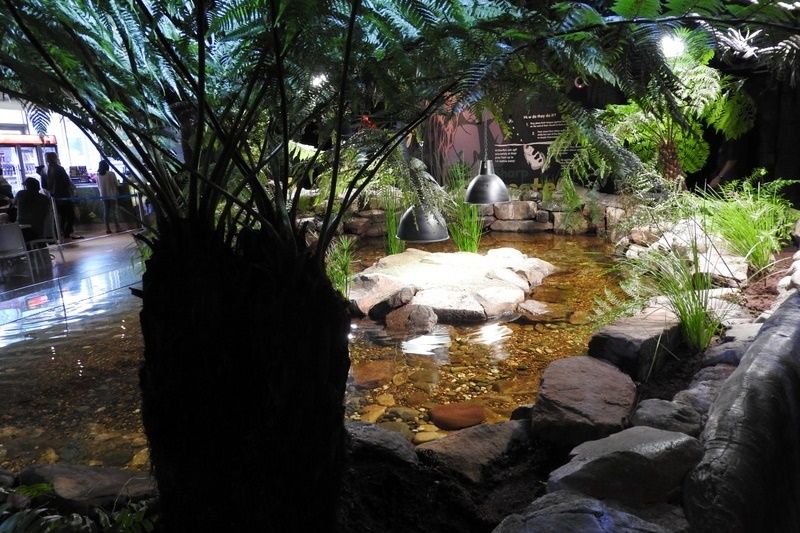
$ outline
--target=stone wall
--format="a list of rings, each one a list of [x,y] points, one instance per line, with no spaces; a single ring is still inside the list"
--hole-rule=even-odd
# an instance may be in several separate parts
[[[626,212],[619,195],[592,193],[582,188],[575,188],[583,200],[583,209],[574,211],[567,211],[558,200],[543,201],[538,191],[524,191],[513,194],[516,199],[506,203],[484,205],[480,206],[485,228],[492,231],[521,233],[548,232],[577,234],[592,233],[613,236],[615,228]],[[385,212],[377,207],[353,213],[344,224],[345,233],[368,237],[378,237],[386,234]]]

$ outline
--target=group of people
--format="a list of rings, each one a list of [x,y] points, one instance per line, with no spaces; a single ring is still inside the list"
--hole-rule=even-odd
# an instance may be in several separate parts
[[[22,231],[26,241],[37,239],[43,236],[46,230],[45,225],[50,207],[50,195],[55,201],[58,222],[63,238],[78,239],[83,237],[74,233],[74,227],[76,220],[76,207],[72,200],[75,194],[75,187],[64,167],[60,165],[57,153],[48,151],[45,155],[45,165],[38,166],[36,170],[42,182],[30,176],[23,181],[24,189],[13,195],[10,184],[0,175],[0,207],[6,205],[5,219],[0,221],[17,222],[24,227]],[[118,182],[116,173],[110,169],[109,162],[104,160],[99,163],[97,182],[104,209],[103,216],[107,234],[112,233],[110,224],[114,224],[116,232],[121,232],[117,211]],[[41,194],[43,187],[46,194]]]

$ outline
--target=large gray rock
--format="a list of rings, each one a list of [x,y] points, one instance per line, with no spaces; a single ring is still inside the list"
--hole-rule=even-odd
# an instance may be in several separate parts
[[[724,383],[736,368],[735,366],[722,364],[703,368],[694,375],[692,380],[687,389],[678,392],[673,399],[674,402],[686,405],[692,408],[702,416],[704,421],[712,403],[716,398]]]
[[[624,505],[618,502],[604,501],[571,491],[559,491],[544,496],[534,501],[523,513],[513,514],[507,517],[494,529],[492,533],[686,533],[690,530],[681,508],[665,504],[650,505],[643,507]]]
[[[706,349],[703,355],[702,366],[712,366],[720,364],[724,364],[738,366],[744,354],[759,332],[763,324],[750,322],[748,323],[736,324],[726,329],[720,339],[720,343]]]
[[[525,297],[525,291],[515,286],[504,286],[502,287],[489,287],[479,290],[475,293],[475,299],[483,308],[485,315],[488,319],[498,318],[515,314],[517,305],[524,301]]]
[[[521,233],[531,233],[547,231],[551,231],[555,228],[552,222],[540,222],[536,220],[496,220],[489,225],[491,231]]]
[[[447,287],[420,290],[412,300],[412,305],[429,307],[433,310],[441,323],[456,324],[468,324],[484,322],[488,319],[484,306],[476,298],[474,291],[467,289]]]
[[[652,372],[657,372],[668,354],[677,352],[682,342],[682,336],[679,323],[672,313],[653,311],[633,317],[621,319],[601,328],[593,334],[588,343],[588,356],[611,362],[629,375],[637,382],[645,381]]]
[[[734,533],[756,532],[767,533],[797,531],[800,523],[800,380],[800,294],[794,293],[766,321],[736,370],[725,382],[711,408],[702,437],[706,454],[688,477],[685,487],[684,506],[693,530],[699,533],[724,531]]]
[[[572,461],[551,472],[548,484],[548,492],[563,490],[573,490],[601,499],[614,499],[629,502],[667,502],[678,494],[685,474],[700,460],[703,452],[698,440],[683,433],[671,432],[645,426],[636,426],[599,440],[584,443],[572,450]]]
[[[53,489],[53,506],[65,513],[73,512],[86,514],[91,510],[98,507],[109,509],[113,506],[154,498],[156,494],[156,483],[146,472],[139,472],[121,469],[62,464],[38,465],[26,468],[19,474],[19,484],[24,485],[49,484]]]
[[[549,322],[559,320],[566,320],[571,310],[565,305],[554,303],[548,303],[536,300],[526,300],[517,306],[517,311],[522,320],[534,323],[541,322]]]
[[[345,428],[350,438],[350,450],[352,454],[360,459],[367,457],[374,459],[381,459],[389,465],[399,463],[418,464],[419,460],[412,445],[409,440],[399,433],[381,428],[373,424],[354,421],[345,421]]]
[[[395,276],[379,273],[369,275],[365,275],[361,274],[354,277],[349,292],[349,297],[352,305],[363,315],[368,315],[372,307],[390,298],[404,289],[408,288],[409,284],[404,280]]]
[[[464,429],[440,439],[417,446],[416,450],[423,463],[452,471],[475,483],[481,482],[485,470],[508,454],[519,448],[526,446],[531,438],[529,424],[525,421],[508,421],[495,424],[484,424]]]
[[[413,334],[424,334],[430,332],[438,322],[438,318],[435,312],[431,307],[419,305],[406,305],[389,313],[385,318],[386,330],[393,332],[401,332]]]
[[[546,368],[541,379],[536,403],[533,408],[531,417],[533,430],[544,439],[571,448],[585,441],[602,438],[627,427],[629,416],[634,405],[636,390],[631,378],[609,363],[585,356],[575,356],[555,361]]]
[[[681,432],[694,437],[698,437],[703,428],[703,417],[693,408],[687,405],[662,399],[647,399],[638,404],[630,422],[634,426],[647,426],[673,432]]]
[[[415,288],[406,286],[394,292],[387,294],[386,298],[377,302],[369,308],[368,313],[370,318],[377,321],[382,320],[391,312],[405,305],[411,301],[415,293]]]
[[[722,364],[736,366],[739,364],[746,351],[749,347],[751,341],[734,340],[734,341],[724,343],[709,347],[703,354],[703,358],[701,364],[704,367]]]
[[[16,474],[6,470],[0,469],[0,489],[7,489],[11,488],[14,484],[16,480]],[[0,497],[0,503],[2,500]]]

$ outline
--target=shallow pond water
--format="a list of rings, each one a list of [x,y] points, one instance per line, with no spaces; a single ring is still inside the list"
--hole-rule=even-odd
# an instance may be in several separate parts
[[[57,462],[114,466],[144,467],[146,463],[146,442],[141,429],[139,410],[140,400],[136,375],[142,351],[141,335],[138,320],[139,300],[131,295],[130,286],[138,282],[139,271],[126,264],[114,270],[69,279],[65,278],[3,295],[0,329],[0,388],[3,398],[0,414],[0,467],[16,471],[30,464]]]
[[[130,286],[137,283],[139,272],[126,263],[117,269],[69,282],[63,280],[38,292],[25,291],[0,303],[0,389],[4,397],[0,412],[0,467],[15,471],[34,463],[63,462],[146,469],[148,464],[139,411],[138,371],[143,347],[138,318],[141,300],[131,295]],[[553,359],[583,353],[593,328],[589,321],[595,296],[602,296],[604,288],[616,288],[611,249],[603,239],[589,236],[555,236],[551,234],[490,234],[482,240],[481,250],[508,246],[552,263],[560,269],[530,296],[548,303],[556,310],[547,322],[535,323],[506,322],[466,328],[440,326],[429,335],[410,338],[387,337],[381,325],[367,320],[353,321],[351,348],[352,370],[348,385],[346,412],[349,419],[371,420],[410,435],[427,429],[427,409],[438,403],[474,402],[485,407],[488,422],[507,419],[514,408],[533,401],[542,369]],[[384,255],[381,239],[360,242],[354,270],[363,270]],[[416,246],[429,251],[456,251],[451,242]],[[373,381],[364,386],[365,370],[370,370]]]
[[[388,336],[381,325],[368,319],[354,321],[351,336],[351,354],[352,366],[347,401],[347,416],[352,419],[374,422],[405,432],[436,431],[429,423],[427,412],[430,407],[440,404],[466,402],[482,406],[489,422],[507,420],[516,407],[533,402],[543,369],[554,360],[568,356],[585,354],[589,337],[596,327],[592,322],[595,299],[604,297],[606,289],[617,291],[618,279],[613,268],[613,250],[606,241],[595,236],[562,236],[550,234],[517,234],[491,233],[481,241],[480,253],[492,248],[513,247],[527,255],[544,259],[559,268],[533,291],[529,298],[546,303],[550,312],[535,323],[519,320],[464,327],[440,325],[430,334],[405,338]],[[381,240],[361,242],[359,253],[362,267],[368,267],[383,255]],[[456,251],[452,242],[416,245],[425,251]]]

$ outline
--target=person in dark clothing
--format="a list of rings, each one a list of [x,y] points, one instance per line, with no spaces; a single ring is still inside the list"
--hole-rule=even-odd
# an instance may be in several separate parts
[[[0,171],[0,212],[6,214],[9,222],[15,222],[16,218],[16,210],[13,204],[13,192],[11,184],[3,177],[1,169]]]
[[[717,189],[721,183],[729,182],[746,177],[752,170],[749,159],[749,144],[747,135],[734,139],[727,139],[723,138],[717,149],[716,158],[716,165],[711,175],[706,181],[706,185],[707,189]]]
[[[0,175],[0,204],[4,204],[9,203],[13,198],[12,186],[5,178]]]
[[[51,208],[50,201],[45,195],[41,194],[38,180],[34,178],[27,178],[24,182],[24,189],[18,192],[14,200],[17,210],[17,221],[22,225],[26,225],[31,226],[21,229],[26,242],[40,238],[44,235],[45,231],[44,225],[47,219],[47,215]]]
[[[66,171],[59,163],[57,152],[47,152],[45,155],[45,160],[47,164],[47,171],[46,171],[48,191],[55,198],[61,231],[64,238],[79,239],[83,237],[74,234],[74,226],[75,218],[74,205],[71,199],[73,192],[73,185]]]

